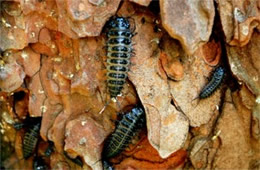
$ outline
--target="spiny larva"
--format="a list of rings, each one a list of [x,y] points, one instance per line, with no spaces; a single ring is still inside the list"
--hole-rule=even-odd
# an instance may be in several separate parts
[[[105,143],[103,153],[103,157],[105,158],[109,158],[113,157],[118,154],[126,148],[129,144],[135,135],[138,130],[145,125],[145,117],[144,110],[141,108],[138,107],[134,108],[129,112],[123,115],[123,118],[119,121],[117,126],[115,130],[108,138]]]
[[[211,79],[209,83],[204,87],[200,93],[198,98],[203,99],[208,97],[212,95],[221,84],[224,79],[225,74],[225,70],[222,66],[218,66],[220,67],[217,67],[214,71]]]
[[[115,99],[121,92],[122,89],[127,77],[127,73],[129,69],[130,59],[130,58],[133,54],[132,41],[133,34],[131,30],[130,29],[130,24],[127,18],[121,17],[113,17],[108,23],[108,27],[107,38],[108,36],[107,45],[107,84],[110,95],[110,97]]]
[[[23,153],[24,159],[28,159],[31,156],[35,149],[36,148],[39,137],[39,134],[41,125],[41,121],[39,121],[37,120],[34,124],[29,127],[24,136],[23,143]]]
[[[49,140],[49,144],[47,148],[44,153],[45,153],[46,158],[47,157],[51,157],[49,156],[53,153],[54,149],[54,143],[50,141]]]
[[[105,161],[103,161],[103,170],[114,170],[113,166],[110,165],[109,162]]]

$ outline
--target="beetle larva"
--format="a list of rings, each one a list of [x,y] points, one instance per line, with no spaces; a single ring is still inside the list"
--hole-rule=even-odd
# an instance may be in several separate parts
[[[54,143],[50,141],[49,140],[49,144],[47,148],[44,153],[45,153],[46,158],[47,157],[51,157],[50,156],[54,150],[53,146],[54,148]]]
[[[129,69],[128,67],[130,63],[130,58],[133,54],[132,49],[132,43],[131,38],[132,40],[133,35],[132,31],[130,29],[130,25],[128,19],[121,17],[113,17],[108,23],[108,31],[107,35],[108,39],[107,44],[107,84],[111,98],[115,98],[120,94],[127,77],[127,73]]]
[[[27,132],[25,134],[23,141],[23,153],[24,159],[28,159],[31,156],[35,149],[38,141],[39,135],[39,133],[41,125],[40,121],[37,121],[37,122],[33,124],[30,128],[28,128]]]
[[[24,123],[16,122],[13,124],[13,126],[15,129],[16,130],[20,130],[25,127],[25,124]]]
[[[203,99],[208,97],[213,94],[220,85],[222,82],[224,78],[225,74],[225,69],[222,67],[220,66],[218,67],[214,70],[213,75],[209,83],[204,87],[200,93],[198,98]]]
[[[103,170],[114,170],[114,169],[107,161],[103,161]]]
[[[117,126],[115,130],[108,138],[104,146],[103,155],[104,158],[108,158],[112,157],[116,155],[125,149],[131,141],[136,134],[136,133],[144,124],[145,120],[145,116],[144,112],[142,108],[133,108],[131,111],[124,115],[123,116],[122,120],[119,121]]]
[[[47,170],[48,168],[46,164],[42,158],[37,156],[35,156],[33,160],[33,169],[36,170]]]

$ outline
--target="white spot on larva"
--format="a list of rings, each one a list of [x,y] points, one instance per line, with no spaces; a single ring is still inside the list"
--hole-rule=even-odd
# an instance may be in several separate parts
[[[256,103],[260,104],[260,97],[259,95],[256,99]]]
[[[84,137],[80,139],[79,144],[82,145],[86,143],[87,141],[85,137]]]
[[[40,107],[41,112],[44,113],[47,111],[47,107],[43,105],[43,106]]]
[[[87,121],[82,121],[81,124],[83,126],[85,126],[86,122]]]
[[[216,110],[219,110],[219,106],[217,104],[216,106]]]

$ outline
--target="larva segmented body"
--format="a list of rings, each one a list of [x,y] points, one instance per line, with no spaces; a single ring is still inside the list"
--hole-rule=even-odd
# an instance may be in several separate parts
[[[19,130],[25,127],[25,124],[23,123],[17,122],[13,124],[13,127],[17,130]]]
[[[113,17],[108,23],[108,27],[109,29],[107,35],[108,39],[107,44],[107,83],[111,99],[112,98],[116,98],[120,93],[122,89],[127,77],[127,73],[129,69],[128,67],[130,63],[130,58],[132,55],[132,44],[131,39],[133,35],[133,34],[130,29],[130,25],[128,20],[126,18],[120,17]]]
[[[28,130],[25,134],[23,141],[23,153],[24,159],[28,159],[31,156],[35,149],[38,141],[40,128],[42,123],[38,122],[36,123],[30,128]]]
[[[115,130],[108,138],[104,146],[103,154],[104,158],[108,158],[112,157],[116,155],[126,148],[136,134],[136,133],[140,127],[141,128],[144,124],[145,120],[145,116],[144,112],[142,108],[133,108],[131,111],[124,115],[123,116],[122,120],[120,120]]]
[[[54,144],[53,142],[49,142],[49,145],[45,151],[46,152],[44,152],[46,157],[49,157],[52,153],[54,150],[53,148]]]
[[[202,90],[199,95],[199,98],[202,99],[206,98],[213,94],[220,85],[222,82],[224,78],[225,74],[225,69],[223,67],[219,66],[220,67],[217,67],[214,71],[213,75],[210,81]]]

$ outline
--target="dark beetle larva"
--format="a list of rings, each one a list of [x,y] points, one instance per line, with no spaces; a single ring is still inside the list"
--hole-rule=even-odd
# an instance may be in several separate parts
[[[51,155],[54,149],[53,150],[54,144],[54,143],[50,141],[49,140],[49,144],[47,148],[44,153],[45,153],[45,156],[48,157]]]
[[[17,130],[19,130],[25,127],[25,124],[23,123],[17,122],[13,124],[13,127]]]
[[[225,75],[225,71],[223,67],[219,66],[220,67],[217,67],[214,71],[213,75],[210,81],[202,90],[199,95],[199,98],[202,99],[206,98],[213,94],[218,87],[219,87],[223,80]]]
[[[47,170],[48,168],[46,164],[42,158],[37,156],[35,156],[33,160],[33,169],[36,170]]]
[[[23,153],[24,159],[28,159],[31,156],[35,149],[38,141],[40,128],[41,124],[40,121],[37,121],[37,122],[33,124],[30,128],[28,128],[27,132],[25,134],[23,141]]]
[[[145,116],[144,112],[142,108],[133,108],[131,111],[124,115],[123,116],[122,120],[119,121],[117,126],[115,130],[108,138],[104,146],[103,155],[104,158],[108,158],[112,157],[116,155],[126,148],[133,138],[138,130],[140,128],[144,125],[145,121]]]
[[[110,162],[104,161],[103,162],[103,170],[114,170],[114,168],[108,163]]]
[[[107,83],[111,99],[112,98],[116,98],[120,93],[126,80],[127,76],[128,67],[130,63],[130,58],[132,55],[132,44],[131,39],[133,35],[132,31],[130,29],[130,25],[128,19],[121,17],[113,17],[108,23],[108,27],[107,38],[108,36],[107,45]]]

